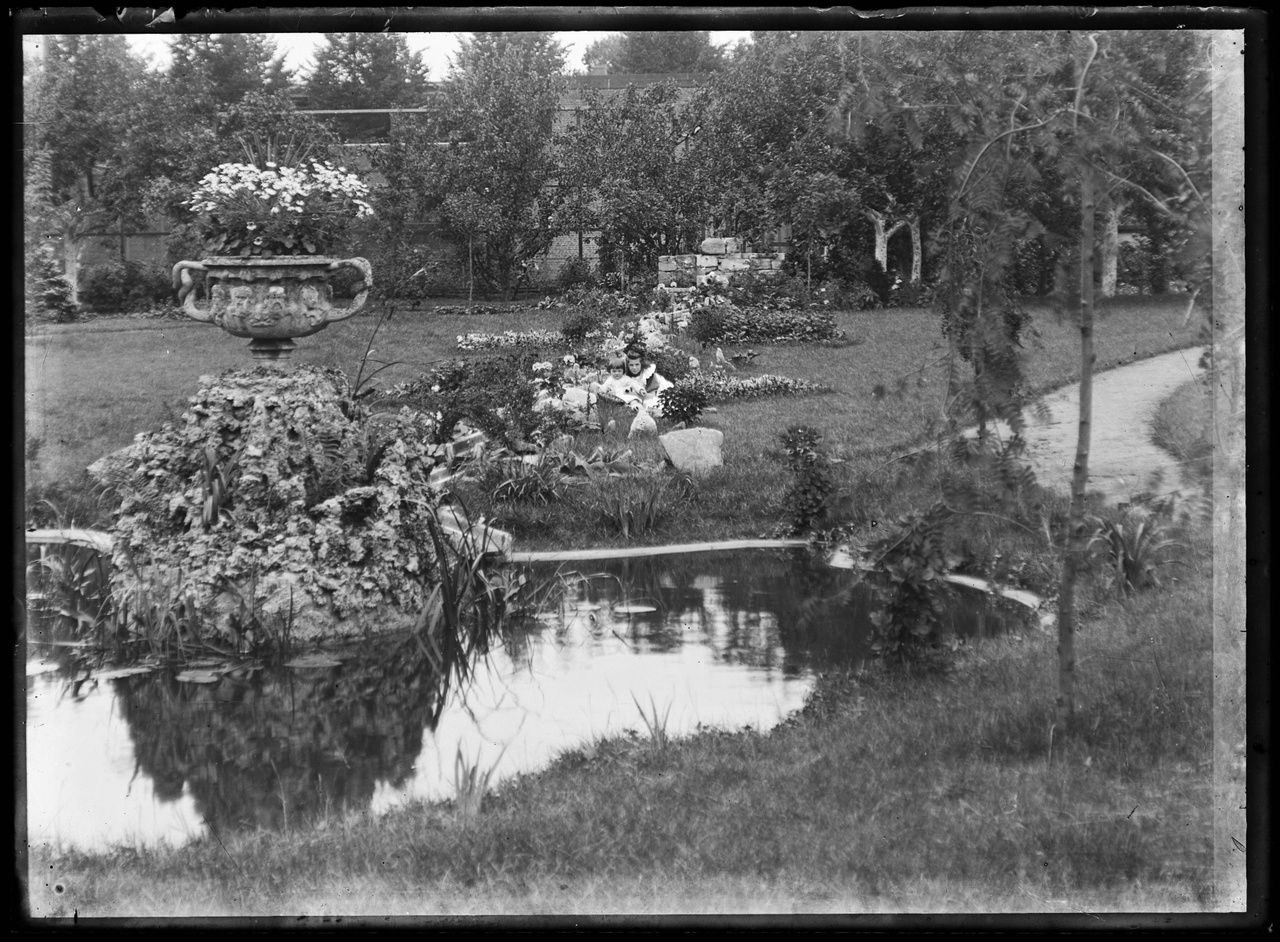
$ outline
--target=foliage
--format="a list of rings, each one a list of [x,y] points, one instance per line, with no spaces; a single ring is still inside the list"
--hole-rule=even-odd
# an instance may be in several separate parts
[[[626,285],[638,274],[656,271],[659,256],[696,252],[707,213],[706,185],[701,164],[689,143],[702,126],[697,106],[673,81],[642,88],[631,86],[619,94],[607,96],[587,88],[573,124],[557,139],[561,179],[570,183],[561,187],[564,200],[555,218],[561,231],[599,231],[600,272],[617,274]]]
[[[531,440],[543,422],[533,408],[536,398],[536,381],[532,379],[532,366],[536,358],[536,351],[520,351],[449,361],[437,367],[416,381],[399,385],[392,390],[393,401],[409,404],[432,417],[431,440],[438,443],[450,442],[459,422],[464,420],[499,444],[517,449]]]
[[[563,489],[559,479],[560,471],[557,463],[547,460],[544,453],[536,463],[520,462],[497,485],[492,492],[493,501],[510,501],[535,504],[547,504],[560,499]]]
[[[568,260],[561,268],[557,275],[557,284],[561,291],[565,291],[582,286],[589,288],[594,287],[597,281],[597,275],[595,267],[591,261],[585,258],[574,257]]]
[[[936,630],[942,609],[941,597],[945,584],[940,579],[948,570],[942,522],[949,513],[941,504],[926,511],[909,514],[897,519],[897,527],[871,546],[877,570],[888,582],[877,580],[871,583],[883,607],[870,616],[874,625],[873,650],[888,663],[903,667],[910,665],[939,666]]]
[[[650,74],[711,72],[722,68],[724,58],[722,50],[711,42],[709,31],[702,30],[662,31],[626,31],[597,40],[584,53],[583,62],[589,68],[593,66],[603,67],[607,73],[646,73]]]
[[[136,595],[147,586],[169,586],[202,609],[211,604],[222,606],[252,583],[265,588],[264,612],[300,610],[342,619],[393,604],[403,611],[417,610],[425,598],[422,577],[432,557],[424,520],[436,502],[427,478],[433,464],[426,445],[428,423],[407,411],[375,421],[350,407],[350,389],[340,372],[300,367],[286,376],[269,370],[235,371],[204,379],[179,425],[140,435],[126,453],[120,489],[123,499],[112,532],[116,544],[114,581],[119,592]]]
[[[259,92],[284,93],[288,91],[291,74],[284,66],[284,53],[278,53],[276,43],[266,35],[246,32],[205,34],[191,33],[176,33],[169,44],[170,62],[165,74],[170,83],[183,89],[185,94],[197,100],[206,99],[221,108],[237,104],[248,95]]]
[[[169,272],[131,260],[127,261],[111,261],[88,267],[83,273],[79,295],[80,304],[87,310],[98,312],[120,312],[149,309],[159,303],[171,301],[173,293]]]
[[[376,203],[407,223],[436,214],[443,234],[476,282],[510,299],[528,278],[537,259],[545,252],[557,230],[552,222],[558,191],[549,186],[557,170],[548,146],[562,87],[563,49],[545,32],[476,33],[464,40],[427,118],[394,127],[391,142],[374,157],[375,168],[385,180]]]
[[[817,429],[802,424],[790,427],[779,439],[794,479],[782,498],[789,517],[793,532],[799,533],[807,531],[827,515],[833,484],[830,459],[820,447],[823,437]]]
[[[25,282],[28,316],[39,313],[59,323],[73,322],[77,314],[77,306],[73,298],[73,288],[64,276],[55,257],[55,250],[50,243],[41,243],[34,251],[27,254],[26,278]]]
[[[690,427],[695,424],[709,403],[709,398],[705,389],[682,380],[674,380],[673,385],[659,392],[659,400],[662,416],[672,423],[684,423]]]
[[[79,265],[88,237],[105,233],[122,217],[137,213],[140,193],[125,184],[132,164],[125,146],[129,128],[146,104],[134,97],[134,89],[148,86],[145,67],[120,35],[68,35],[43,38],[46,53],[24,79],[24,117],[32,131],[24,149],[28,185],[34,187],[39,210],[28,222],[38,240],[54,234],[62,239],[65,275],[75,293],[79,279]],[[36,161],[42,162],[39,174],[31,175]]]
[[[625,539],[641,539],[661,526],[685,493],[686,488],[675,479],[663,477],[626,476],[606,478],[600,483],[594,492],[594,509],[597,517]]]
[[[268,141],[262,164],[224,163],[205,176],[185,204],[198,218],[207,251],[215,255],[234,255],[270,258],[276,255],[324,254],[343,235],[352,221],[372,215],[368,189],[356,176],[331,162],[291,165],[293,139],[278,148]]]
[[[305,83],[311,107],[319,109],[374,109],[415,107],[421,105],[429,90],[428,71],[421,54],[410,49],[404,33],[323,33],[323,39],[313,54],[314,66]]]
[[[1155,570],[1168,559],[1162,557],[1166,550],[1182,545],[1168,536],[1166,523],[1148,507],[1129,508],[1118,520],[1107,520],[1092,516],[1087,524],[1091,532],[1086,550],[1099,546],[1112,576],[1114,590],[1121,595],[1127,595],[1137,591],[1160,586]]]
[[[735,304],[720,296],[713,295],[706,299],[695,302],[690,317],[688,330],[691,337],[704,345],[738,343],[773,343],[837,340],[841,335],[836,327],[834,311],[827,309],[804,309],[797,302],[785,297],[763,302]]]

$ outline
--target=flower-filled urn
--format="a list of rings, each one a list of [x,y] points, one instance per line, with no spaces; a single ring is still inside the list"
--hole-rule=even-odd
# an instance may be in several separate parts
[[[268,361],[287,360],[296,346],[294,338],[307,336],[354,315],[364,306],[372,283],[372,268],[365,258],[333,258],[324,254],[354,221],[372,214],[366,186],[353,174],[326,161],[283,167],[271,159],[262,164],[224,163],[204,177],[186,205],[196,214],[209,255],[199,261],[180,261],[173,269],[173,283],[185,313],[195,320],[212,323],[235,336],[249,338],[253,358]],[[350,301],[335,301],[331,278],[345,268],[359,274]],[[204,274],[205,298],[198,297],[196,272]]]

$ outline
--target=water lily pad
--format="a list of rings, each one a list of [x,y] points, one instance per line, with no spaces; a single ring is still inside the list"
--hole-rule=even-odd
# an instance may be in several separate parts
[[[285,663],[286,667],[301,669],[325,669],[340,666],[342,662],[332,656],[323,654],[309,654],[296,657]]]
[[[99,680],[107,680],[137,675],[152,673],[156,669],[154,665],[140,665],[136,666],[112,669],[98,672],[94,676]]]
[[[214,671],[202,670],[185,670],[180,672],[175,676],[175,680],[186,683],[208,684],[215,683],[220,679],[220,674]]]
[[[615,606],[613,610],[615,614],[633,614],[652,613],[658,610],[655,606],[643,604],[626,604]]]

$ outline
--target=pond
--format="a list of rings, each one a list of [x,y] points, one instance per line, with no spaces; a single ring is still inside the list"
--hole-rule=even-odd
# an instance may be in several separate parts
[[[832,569],[806,554],[756,550],[606,560],[583,564],[540,564],[522,567],[545,601],[475,663],[441,676],[418,637],[380,636],[361,644],[311,651],[283,665],[207,663],[147,672],[87,668],[63,649],[32,643],[28,649],[26,707],[26,807],[29,841],[88,851],[159,844],[179,845],[213,832],[311,827],[342,813],[382,813],[416,800],[454,798],[458,763],[492,771],[491,784],[544,767],[561,754],[619,734],[646,738],[656,716],[673,738],[707,728],[769,730],[803,705],[818,669],[854,664],[869,657],[871,592],[853,573]],[[976,592],[956,590],[949,616],[953,629],[965,636],[987,636],[1026,616]]]

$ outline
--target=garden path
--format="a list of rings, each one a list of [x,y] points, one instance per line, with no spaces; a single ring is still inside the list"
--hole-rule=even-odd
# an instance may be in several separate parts
[[[1125,502],[1143,492],[1159,497],[1175,493],[1189,495],[1193,489],[1184,479],[1176,459],[1152,441],[1151,427],[1158,405],[1184,383],[1203,374],[1198,364],[1206,348],[1197,347],[1172,352],[1094,374],[1093,407],[1088,491],[1100,491],[1108,503]],[[1069,494],[1075,454],[1079,412],[1079,382],[1055,390],[1042,400],[1048,411],[1044,421],[1036,415],[1037,409],[1025,409],[1027,456],[1041,484]],[[1001,423],[1000,434],[1007,437],[1009,429]]]

